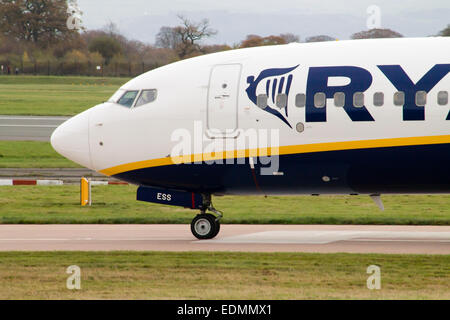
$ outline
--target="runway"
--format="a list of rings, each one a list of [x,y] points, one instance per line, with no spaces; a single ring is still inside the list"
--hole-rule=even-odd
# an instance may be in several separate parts
[[[52,133],[58,126],[70,118],[71,117],[53,117],[47,116],[43,117],[33,116],[0,116],[0,140],[17,141],[49,141]]]
[[[216,239],[207,241],[198,241],[192,236],[188,225],[0,225],[0,251],[149,251],[171,251],[175,252],[196,251],[270,252],[366,253],[411,254],[450,254],[450,226],[437,227],[431,226],[295,226],[269,225],[223,225],[221,233]]]

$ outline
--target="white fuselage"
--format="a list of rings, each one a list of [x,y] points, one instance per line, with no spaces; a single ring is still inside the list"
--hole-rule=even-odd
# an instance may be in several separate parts
[[[234,143],[250,131],[276,133],[277,141],[268,144],[270,156],[280,155],[279,164],[271,176],[259,178],[266,189],[303,193],[320,192],[323,183],[324,192],[427,192],[450,192],[449,169],[442,168],[440,176],[430,180],[420,173],[417,177],[419,184],[415,190],[405,172],[396,176],[403,161],[412,175],[425,166],[433,166],[433,161],[412,164],[416,147],[419,159],[425,159],[427,151],[437,167],[443,165],[443,161],[450,158],[450,121],[448,95],[450,88],[450,38],[425,38],[421,39],[391,39],[295,44],[228,51],[181,61],[146,73],[125,84],[112,100],[88,110],[61,126],[53,135],[52,144],[61,154],[91,169],[138,184],[187,189],[209,189],[204,175],[209,175],[210,169],[195,169],[196,164],[186,165],[193,160],[200,168],[204,159],[249,158],[253,149],[265,149],[260,143],[256,147],[248,142]],[[231,174],[245,175],[253,160],[242,164],[224,164],[220,166],[243,166],[243,170],[223,169],[223,175],[210,177],[212,190],[235,193],[252,188],[246,181],[242,187]],[[123,93],[137,91],[136,100],[143,90],[156,90],[156,99],[148,104],[127,107],[117,103]],[[200,131],[201,144],[191,141],[191,148],[183,148],[181,164],[173,164],[174,149],[178,150],[183,136],[197,137]],[[174,167],[183,182],[177,185],[175,176],[170,181],[156,180],[158,169],[169,170]],[[386,186],[374,176],[367,175],[368,185],[359,188],[364,170],[385,174]],[[201,185],[186,182],[200,176]],[[411,104],[411,91],[414,91],[414,103],[421,104],[426,99],[424,106]],[[328,188],[335,181],[342,181],[338,188]],[[380,166],[370,162],[380,156]],[[256,105],[266,97],[268,105]],[[323,160],[323,170],[317,165]],[[440,170],[434,171],[427,171],[427,176]],[[212,155],[211,143],[216,146]],[[147,178],[139,180],[140,173]],[[373,191],[369,185],[373,179]],[[283,95],[287,100],[284,106]]]

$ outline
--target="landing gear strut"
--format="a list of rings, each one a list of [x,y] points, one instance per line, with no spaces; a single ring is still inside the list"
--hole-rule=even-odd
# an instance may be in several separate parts
[[[219,234],[220,230],[220,221],[223,216],[222,212],[216,210],[212,204],[211,195],[203,195],[203,204],[201,209],[201,213],[194,218],[191,224],[191,229],[192,233],[197,239],[202,240],[206,240],[215,238]],[[207,211],[212,213],[206,213]]]

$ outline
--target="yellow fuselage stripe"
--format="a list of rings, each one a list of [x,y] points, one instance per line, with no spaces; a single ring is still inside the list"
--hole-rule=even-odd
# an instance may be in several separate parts
[[[432,136],[420,137],[398,138],[355,141],[336,142],[286,146],[281,146],[278,148],[254,149],[231,151],[226,151],[209,154],[200,154],[183,156],[182,158],[174,158],[170,157],[130,163],[117,166],[100,171],[102,173],[109,176],[140,169],[178,164],[183,163],[191,163],[201,161],[226,160],[226,159],[262,156],[270,156],[311,153],[348,150],[365,149],[389,147],[412,146],[424,145],[445,144],[450,143],[450,135]]]

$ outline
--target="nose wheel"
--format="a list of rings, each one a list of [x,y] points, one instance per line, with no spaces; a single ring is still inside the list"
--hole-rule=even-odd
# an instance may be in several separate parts
[[[202,210],[201,214],[197,215],[193,220],[191,224],[191,232],[197,239],[202,240],[207,240],[215,238],[219,234],[221,225],[220,220],[224,215],[219,211],[214,208],[211,202],[211,196],[204,196],[204,208],[208,208],[206,210]],[[215,214],[206,213],[207,210]]]
[[[214,215],[210,214],[201,214],[194,218],[191,224],[191,230],[193,234],[197,239],[201,240],[205,240],[212,239],[216,237],[220,231],[220,221],[218,221]]]

